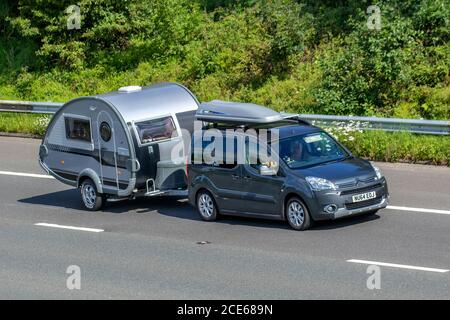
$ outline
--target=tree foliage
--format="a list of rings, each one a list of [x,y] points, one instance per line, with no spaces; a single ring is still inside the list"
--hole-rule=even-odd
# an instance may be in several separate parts
[[[0,5],[0,98],[9,98],[63,101],[77,96],[113,90],[122,85],[133,84],[145,85],[160,80],[180,81],[187,85],[202,99],[233,99],[267,104],[279,110],[322,113],[437,118],[450,118],[450,98],[449,81],[450,57],[449,32],[450,3],[446,0],[380,0],[376,2],[361,0],[161,0],[72,0],[3,0]],[[79,5],[81,12],[81,29],[68,30],[66,8],[73,4]],[[367,26],[367,6],[377,4],[381,11],[381,30],[370,30]]]

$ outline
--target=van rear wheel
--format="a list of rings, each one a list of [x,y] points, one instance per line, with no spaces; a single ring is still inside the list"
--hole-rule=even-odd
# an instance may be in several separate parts
[[[292,197],[287,203],[285,211],[285,215],[286,219],[291,227],[296,230],[302,231],[308,229],[311,225],[311,218],[308,209],[300,199],[296,197]]]
[[[104,201],[104,198],[102,194],[98,193],[97,189],[94,183],[91,179],[87,179],[85,180],[84,180],[81,186],[81,195],[83,204],[86,209],[92,211],[96,211],[100,209],[103,205]]]
[[[213,221],[217,219],[217,208],[213,197],[210,192],[206,191],[207,190],[202,190],[198,192],[196,204],[198,212],[203,220],[208,221]]]

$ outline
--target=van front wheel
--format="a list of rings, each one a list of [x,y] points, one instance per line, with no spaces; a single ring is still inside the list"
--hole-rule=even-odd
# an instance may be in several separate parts
[[[285,213],[286,219],[291,227],[296,230],[302,231],[308,229],[311,225],[311,218],[308,209],[300,199],[296,197],[293,197],[287,202],[286,207],[286,211]]]
[[[99,210],[102,206],[104,201],[102,194],[99,194],[96,187],[94,183],[91,179],[88,179],[84,180],[81,186],[81,195],[83,204],[86,209],[91,211],[95,211]]]

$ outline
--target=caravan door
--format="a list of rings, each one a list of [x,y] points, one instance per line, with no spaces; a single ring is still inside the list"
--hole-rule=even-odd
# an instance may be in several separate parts
[[[104,188],[107,189],[119,190],[118,162],[117,155],[117,146],[114,122],[110,114],[103,110],[98,113],[97,120],[97,139],[99,150],[100,176],[101,181]]]

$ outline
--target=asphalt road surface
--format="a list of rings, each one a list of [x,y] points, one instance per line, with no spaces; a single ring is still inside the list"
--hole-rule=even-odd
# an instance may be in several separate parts
[[[0,137],[0,299],[228,299],[413,299],[450,299],[450,168],[401,164],[379,164],[389,183],[391,195],[390,207],[371,217],[359,217],[320,223],[310,230],[302,232],[291,231],[285,223],[230,217],[211,223],[201,221],[195,211],[182,198],[156,198],[110,203],[100,212],[87,212],[82,209],[78,191],[46,177],[37,163],[38,140]],[[79,289],[68,289],[67,283],[72,274],[66,272],[70,266],[78,266],[81,273]],[[379,272],[368,273],[368,266],[379,265]],[[380,289],[369,289],[367,284],[377,284],[378,274]],[[54,228],[53,224],[64,227],[89,228],[85,229]]]

